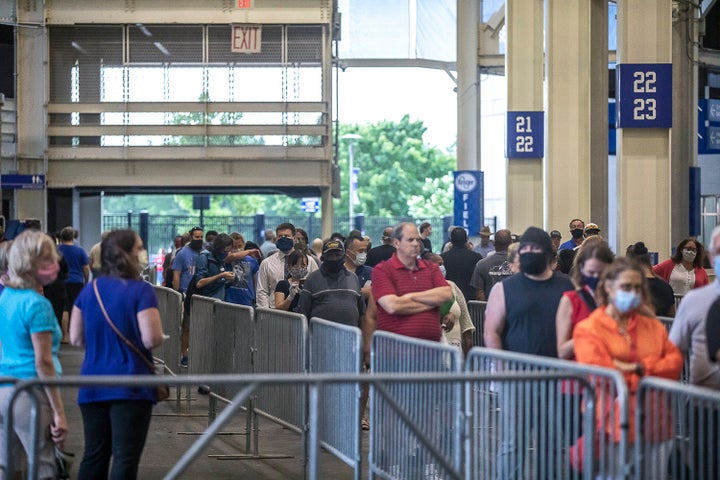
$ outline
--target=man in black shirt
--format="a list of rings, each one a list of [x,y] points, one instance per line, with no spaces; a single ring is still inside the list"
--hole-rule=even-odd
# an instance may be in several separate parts
[[[392,244],[392,237],[393,227],[386,227],[383,232],[382,237],[382,244],[371,249],[368,254],[365,264],[370,267],[374,267],[381,262],[391,258],[396,249]]]
[[[467,301],[474,300],[476,297],[475,290],[470,283],[476,264],[482,259],[482,255],[468,249],[467,238],[467,233],[463,227],[455,227],[450,233],[451,248],[446,252],[441,254],[446,271],[446,279],[454,282],[461,290]]]
[[[551,264],[554,254],[550,237],[544,230],[530,226],[521,237],[519,251],[521,273],[510,277],[495,285],[490,292],[486,311],[484,338],[486,347],[539,356],[557,357],[556,312],[563,293],[574,288],[569,278],[551,270]],[[558,454],[555,428],[551,426],[542,427],[539,423],[548,417],[522,418],[516,414],[525,410],[526,405],[536,401],[540,412],[549,408],[549,395],[513,395],[509,390],[515,390],[507,383],[500,391],[502,414],[507,416],[500,431],[501,443],[497,460],[497,478],[516,479],[523,478],[525,452],[529,440],[522,430],[517,428],[523,421],[532,426],[535,436],[535,446],[541,458],[547,459],[547,465],[555,465]],[[550,467],[541,472],[541,465],[535,464],[536,471],[528,475],[533,478],[554,478],[556,473]],[[544,430],[545,437],[538,438]]]

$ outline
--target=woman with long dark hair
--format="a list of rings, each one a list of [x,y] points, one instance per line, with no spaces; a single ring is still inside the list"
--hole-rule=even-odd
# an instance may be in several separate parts
[[[701,287],[709,283],[709,278],[703,267],[705,256],[705,251],[703,245],[694,238],[686,238],[678,244],[674,255],[670,258],[654,266],[652,270],[661,278],[670,284],[673,289],[675,295],[683,295],[693,288]]]
[[[70,333],[72,345],[85,346],[85,356],[80,375],[153,375],[151,349],[161,344],[164,338],[156,296],[151,285],[141,279],[138,255],[143,248],[142,241],[133,230],[117,230],[110,233],[101,243],[101,276],[85,287],[78,297],[73,308]],[[111,457],[112,467],[109,478],[131,479],[136,477],[150,422],[152,408],[156,401],[156,389],[151,387],[127,387],[121,385],[110,387],[83,387],[79,389],[78,401],[83,418],[85,449],[78,475],[79,479],[108,478]]]

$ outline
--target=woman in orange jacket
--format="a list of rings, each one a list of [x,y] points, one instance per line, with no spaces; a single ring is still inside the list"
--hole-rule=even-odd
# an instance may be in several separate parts
[[[617,369],[622,373],[626,381],[629,394],[629,443],[635,442],[635,420],[636,394],[641,378],[646,375],[675,379],[679,378],[683,363],[682,355],[676,346],[668,340],[667,330],[658,320],[640,313],[642,305],[650,301],[646,279],[641,267],[633,261],[625,258],[618,258],[604,272],[597,289],[599,307],[587,319],[576,326],[573,334],[575,354],[577,362]],[[652,444],[645,457],[647,465],[656,471],[646,472],[646,478],[662,479],[666,477],[668,457],[672,446],[672,420],[667,405],[657,404],[647,419],[647,424],[643,426],[643,438]],[[620,440],[620,418],[609,419],[609,410],[619,413],[619,409],[615,408],[597,412],[597,431],[615,442]],[[598,401],[598,405],[609,405],[614,402],[610,401]]]

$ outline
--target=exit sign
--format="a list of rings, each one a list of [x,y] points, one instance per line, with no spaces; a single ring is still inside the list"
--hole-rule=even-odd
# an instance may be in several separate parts
[[[238,0],[237,3],[237,7],[240,9],[245,9],[252,8],[253,0]]]

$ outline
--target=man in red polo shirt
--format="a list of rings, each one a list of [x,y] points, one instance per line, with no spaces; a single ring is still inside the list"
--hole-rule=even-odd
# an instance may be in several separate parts
[[[372,272],[372,294],[377,304],[376,328],[416,338],[439,341],[441,333],[439,306],[452,299],[451,289],[435,263],[417,259],[423,245],[417,228],[413,223],[401,223],[393,229],[392,241],[396,251],[390,259],[377,265]]]

